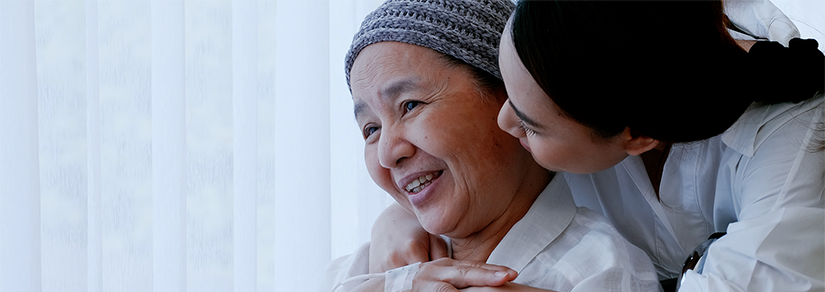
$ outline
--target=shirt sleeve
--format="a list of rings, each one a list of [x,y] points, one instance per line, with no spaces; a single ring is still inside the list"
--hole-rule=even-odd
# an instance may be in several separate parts
[[[578,249],[579,252],[586,251],[577,257],[587,265],[586,269],[594,269],[594,271],[584,274],[581,280],[573,286],[571,292],[600,291],[623,292],[661,291],[662,287],[659,283],[653,264],[644,252],[623,239],[615,230],[606,228],[602,230],[595,230],[583,238],[582,242],[586,242],[588,237],[593,237],[590,242],[593,246],[585,250]],[[596,238],[595,234],[601,235]],[[568,279],[575,279],[575,276]]]
[[[727,227],[727,234],[712,244],[705,255],[705,263],[702,271],[690,271],[683,276],[680,291],[825,291],[825,206],[823,198],[825,194],[825,155],[822,149],[825,106],[821,98],[817,98],[818,105],[804,112],[789,111],[784,117],[765,122],[756,133],[755,141],[759,144],[752,155],[737,154],[728,156],[720,169],[714,216],[718,218],[732,218],[736,221],[723,227],[717,219],[717,229]]]
[[[662,291],[662,287],[656,277],[655,272],[642,269],[638,269],[639,265],[634,263],[633,265],[616,265],[587,276],[578,283],[572,288],[571,292],[601,291],[610,292],[625,292],[648,291]],[[643,254],[637,254],[638,257],[648,257]],[[647,265],[651,265],[648,261]]]
[[[317,290],[319,292],[331,292],[339,284],[350,278],[360,275],[368,274],[369,270],[369,243],[365,243],[355,253],[337,258],[330,262],[323,273],[323,278],[320,285]],[[339,292],[349,291],[362,282],[362,281],[347,284],[337,290]]]
[[[518,276],[528,278],[531,286],[558,291],[584,292],[589,291],[631,292],[652,291],[662,291],[655,268],[647,255],[640,249],[628,242],[603,218],[592,211],[581,207],[574,220],[565,232],[565,236],[559,238],[554,244],[535,259],[535,263],[529,271],[525,270]]]

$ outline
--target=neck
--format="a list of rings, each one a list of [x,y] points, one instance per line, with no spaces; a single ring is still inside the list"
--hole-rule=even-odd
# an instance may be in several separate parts
[[[757,42],[753,40],[734,40],[740,47],[746,51],[749,51],[752,46]]]
[[[643,161],[645,168],[655,192],[658,197],[660,183],[664,169],[664,165],[670,149],[671,143],[659,143],[656,147],[640,155]]]
[[[528,174],[522,182],[513,199],[507,209],[504,213],[481,230],[466,237],[462,238],[451,238],[451,242],[453,255],[453,259],[460,260],[469,260],[482,262],[486,262],[490,255],[496,247],[513,226],[524,217],[536,199],[541,193],[553,177],[552,173],[536,165],[534,169],[529,170]]]

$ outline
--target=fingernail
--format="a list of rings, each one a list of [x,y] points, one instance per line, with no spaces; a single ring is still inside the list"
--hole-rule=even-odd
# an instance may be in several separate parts
[[[507,276],[509,274],[506,272],[500,271],[495,273],[495,276],[498,277],[502,278]]]

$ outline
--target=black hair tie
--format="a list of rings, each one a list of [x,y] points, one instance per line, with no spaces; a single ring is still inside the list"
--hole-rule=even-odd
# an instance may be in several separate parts
[[[817,40],[793,38],[789,43],[788,49],[776,42],[760,41],[753,45],[748,54],[753,70],[751,74],[757,74],[751,77],[755,78],[757,88],[754,88],[754,100],[768,103],[791,102],[799,102],[812,98],[815,94],[823,92],[825,85],[825,57],[822,52],[818,50]]]

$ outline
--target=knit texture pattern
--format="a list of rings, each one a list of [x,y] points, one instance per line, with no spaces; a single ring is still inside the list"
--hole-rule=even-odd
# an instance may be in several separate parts
[[[368,45],[385,41],[396,41],[425,47],[456,58],[472,66],[483,69],[501,80],[501,76],[498,67],[498,47],[502,31],[515,5],[509,0],[388,0],[364,18],[359,30],[355,35],[345,59],[345,72],[348,86],[350,86],[350,73],[352,66],[360,51]]]

